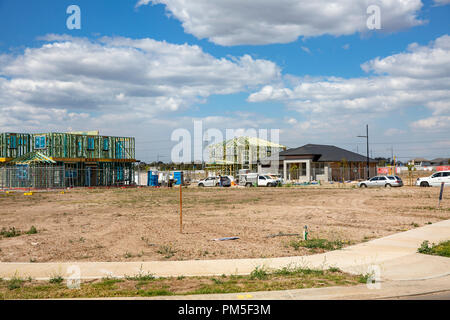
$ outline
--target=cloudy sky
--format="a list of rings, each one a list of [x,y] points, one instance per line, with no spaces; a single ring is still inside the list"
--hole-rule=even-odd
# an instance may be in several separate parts
[[[221,130],[237,128],[280,129],[280,142],[290,147],[297,147],[307,143],[331,144],[365,154],[365,140],[355,136],[365,134],[365,125],[369,124],[372,156],[391,156],[392,152],[401,160],[419,157],[450,157],[450,0],[216,0],[122,0],[118,1],[98,0],[0,0],[0,132],[30,132],[99,130],[103,135],[136,136],[137,157],[142,161],[169,160],[172,146],[171,133],[179,127],[193,132],[193,120],[203,120],[203,129],[214,128]],[[66,22],[70,15],[65,11],[74,3],[81,9],[81,29],[68,29]],[[381,29],[368,28],[373,19],[373,6],[379,8]]]

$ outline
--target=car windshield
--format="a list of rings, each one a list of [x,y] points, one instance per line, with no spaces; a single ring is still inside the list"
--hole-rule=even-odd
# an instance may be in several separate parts
[[[265,176],[266,179],[272,179],[272,177],[270,176]]]

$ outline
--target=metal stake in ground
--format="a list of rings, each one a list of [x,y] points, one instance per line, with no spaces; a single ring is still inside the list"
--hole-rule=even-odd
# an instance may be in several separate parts
[[[438,208],[440,208],[440,204],[443,198],[443,192],[445,183],[443,181],[441,184],[439,199],[438,204]]]
[[[182,233],[182,185],[180,182],[180,194],[179,192],[180,198],[180,233]]]

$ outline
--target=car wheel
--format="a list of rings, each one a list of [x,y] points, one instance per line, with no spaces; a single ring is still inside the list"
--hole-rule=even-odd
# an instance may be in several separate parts
[[[393,187],[389,184],[386,184],[385,186],[386,188],[390,188]]]
[[[422,187],[429,187],[429,183],[425,181],[423,182],[421,182],[420,185]]]
[[[367,185],[366,184],[362,184],[361,183],[360,188],[367,188]]]
[[[204,187],[204,183],[203,185],[202,183],[197,186],[199,187]]]
[[[252,187],[252,184],[250,183],[248,183],[244,186],[248,187]]]

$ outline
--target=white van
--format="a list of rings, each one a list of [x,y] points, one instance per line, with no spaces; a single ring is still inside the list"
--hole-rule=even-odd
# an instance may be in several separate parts
[[[416,186],[426,187],[433,186],[440,186],[442,182],[444,182],[446,186],[450,186],[450,171],[439,171],[441,172],[437,172],[430,176],[429,177],[419,178],[416,181]]]

